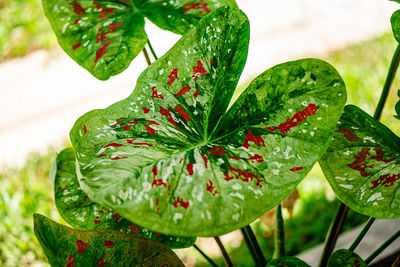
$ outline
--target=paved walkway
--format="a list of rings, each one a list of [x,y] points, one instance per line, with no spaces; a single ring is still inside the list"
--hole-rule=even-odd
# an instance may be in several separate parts
[[[39,51],[25,57],[0,64],[0,165],[5,164],[11,165],[22,164],[30,150],[44,150],[48,145],[63,143],[77,118],[92,109],[105,107],[129,95],[134,87],[136,78],[146,67],[143,56],[139,55],[124,73],[105,82],[99,81],[71,60],[61,51],[51,53]],[[389,17],[400,5],[393,2],[380,0],[285,0],[277,1],[255,0],[237,0],[238,4],[248,16],[251,23],[251,40],[248,61],[240,81],[247,81],[275,64],[292,59],[320,55],[358,41],[374,37],[390,29]],[[147,31],[158,54],[163,54],[178,40],[179,36],[161,30],[148,24]]]

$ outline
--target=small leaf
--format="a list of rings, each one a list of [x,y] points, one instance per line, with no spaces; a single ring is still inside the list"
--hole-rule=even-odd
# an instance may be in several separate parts
[[[74,153],[71,148],[66,148],[56,157],[56,163],[52,169],[52,179],[54,182],[55,202],[58,210],[65,221],[75,228],[81,230],[95,230],[99,229],[116,230],[125,233],[143,237],[160,242],[171,248],[184,248],[192,246],[196,242],[196,237],[181,237],[169,236],[154,232],[133,223],[123,218],[117,213],[113,212],[113,210],[91,201],[87,194],[84,193],[80,187],[76,174],[76,166]]]
[[[237,7],[237,6],[234,0],[178,0],[168,1],[162,0],[150,1],[134,0],[135,5],[137,6],[144,15],[160,28],[171,31],[178,34],[182,34],[186,33],[188,29],[196,25],[203,16],[220,7],[227,5],[233,7]]]
[[[320,159],[320,164],[325,175],[336,194],[341,201],[357,212],[377,218],[383,218],[390,219],[400,217],[400,196],[399,191],[400,181],[400,139],[385,126],[375,119],[357,107],[349,105],[345,107],[343,115],[338,123],[336,132],[333,140],[325,155]]]
[[[400,44],[400,10],[396,10],[391,17],[390,21],[392,26],[392,30],[395,38]]]
[[[84,231],[76,230],[56,223],[42,215],[34,214],[34,232],[48,259],[51,266],[124,266],[128,267],[135,266],[184,266],[175,253],[163,244],[147,239],[121,233],[117,231],[106,230]]]
[[[300,259],[295,257],[291,257],[287,256],[288,257],[282,257],[271,261],[265,266],[268,267],[310,267],[310,265],[309,265]]]
[[[231,98],[246,59],[249,34],[248,21],[242,11],[224,6],[205,17],[167,53],[142,73],[131,96],[103,110],[95,110],[86,114],[76,122],[70,134],[79,164],[78,178],[83,190],[95,201],[113,209],[126,218],[151,230],[179,236],[213,236],[223,234],[248,224],[276,205],[289,195],[325,151],[345,103],[346,95],[343,81],[334,68],[325,62],[313,58],[286,63],[274,67],[257,77],[233,106],[227,111],[228,104]]]
[[[394,116],[395,118],[400,119],[400,99],[399,99],[395,106],[395,110],[397,114]],[[400,97],[400,90],[398,90],[398,97]]]
[[[328,267],[367,267],[368,265],[362,260],[360,256],[353,252],[346,249],[341,249],[336,251],[335,251],[329,259],[328,263]]]

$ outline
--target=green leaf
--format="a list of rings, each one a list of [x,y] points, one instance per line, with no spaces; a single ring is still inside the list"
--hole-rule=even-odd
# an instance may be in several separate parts
[[[184,266],[174,252],[164,245],[160,243],[147,239],[121,233],[117,231],[106,230],[86,231],[79,231],[56,223],[42,215],[34,214],[34,231],[48,259],[51,266],[66,266],[70,267],[77,266],[145,266]]]
[[[181,236],[213,236],[223,234],[248,224],[276,205],[290,194],[326,149],[344,105],[346,97],[344,84],[338,73],[328,63],[314,59],[307,59],[278,65],[256,78],[236,104],[224,115],[242,69],[246,58],[249,33],[248,21],[244,14],[236,9],[224,7],[204,18],[167,53],[142,73],[131,96],[103,110],[95,110],[86,114],[76,122],[70,134],[79,164],[78,176],[82,189],[95,201],[110,207],[126,218],[155,231]]]
[[[344,112],[338,124],[337,129],[332,142],[326,153],[320,160],[320,164],[325,175],[339,199],[355,211],[364,214],[377,218],[383,218],[390,219],[400,217],[400,196],[399,192],[400,166],[399,153],[400,139],[385,126],[375,119],[357,107],[350,105],[345,107]]]
[[[395,38],[400,44],[400,10],[398,10],[392,14],[390,21],[391,21],[392,29]]]
[[[369,266],[360,258],[360,256],[353,252],[346,249],[342,249],[335,251],[329,259],[328,263],[328,267],[352,267],[356,266],[357,267],[365,267]]]
[[[310,265],[309,265],[300,259],[295,257],[280,257],[282,258],[275,259],[267,263],[266,267],[310,267]]]
[[[76,174],[76,165],[74,151],[70,148],[66,148],[56,157],[56,163],[52,169],[52,177],[54,188],[56,206],[64,220],[73,227],[80,230],[92,230],[103,229],[114,230],[158,241],[166,245],[171,248],[183,248],[192,246],[196,242],[196,237],[181,237],[167,236],[147,229],[137,225],[123,218],[117,213],[113,212],[113,210],[91,201],[87,194],[84,193],[80,187]]]
[[[137,6],[144,15],[160,28],[171,31],[178,34],[182,34],[186,33],[188,29],[196,25],[201,18],[212,11],[226,5],[233,7],[237,7],[237,6],[234,0],[176,0],[172,1],[158,0],[148,1],[138,0],[133,0],[136,7]]]
[[[394,116],[395,118],[400,119],[400,99],[399,99],[395,106],[395,110],[397,114]],[[398,90],[398,97],[400,97],[400,90]]]
[[[185,33],[199,21],[201,17],[224,5],[236,6],[235,0],[198,0],[148,1],[138,0],[134,1],[137,6],[125,0],[99,0],[95,1],[81,0],[42,0],[45,12],[61,46],[69,56],[93,75],[99,79],[104,80],[118,74],[127,68],[131,62],[144,47],[147,41],[147,37],[144,27],[144,16],[146,16],[161,28],[181,34]]]
[[[102,80],[107,80],[110,76],[118,74],[127,68],[130,63],[143,48],[147,41],[147,37],[144,28],[144,18],[134,6],[124,4],[116,0],[102,1],[72,0],[43,0],[44,9],[61,46],[70,57],[96,77]]]

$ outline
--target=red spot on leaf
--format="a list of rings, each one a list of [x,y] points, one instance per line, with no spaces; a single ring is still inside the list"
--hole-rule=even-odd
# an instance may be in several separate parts
[[[290,171],[295,172],[299,171],[305,168],[303,167],[299,166],[301,167],[292,167],[290,170]]]
[[[175,95],[179,96],[183,95],[188,92],[189,92],[191,88],[189,85],[185,85],[187,86],[182,87],[178,93]]]
[[[354,141],[358,140],[358,136],[354,134],[354,130],[346,129],[338,129],[340,130],[336,130],[335,132],[339,132],[343,133],[344,137],[349,141]]]
[[[394,186],[395,182],[400,179],[400,174],[395,174],[389,175],[391,174],[386,174],[381,176],[376,180],[372,181],[372,186],[368,189],[373,189],[380,185],[387,187],[389,187]]]
[[[158,170],[156,165],[154,166],[153,166],[152,170],[153,176],[152,189],[155,185],[156,187],[159,186],[164,186],[166,188],[167,186],[165,182],[161,179],[156,179],[157,173],[158,175]]]
[[[151,88],[152,92],[152,99],[158,98],[160,99],[164,99],[164,97],[160,94],[158,94],[158,90],[157,92],[156,87],[153,87]]]
[[[74,265],[75,259],[74,259],[72,254],[71,253],[68,259],[68,261],[66,267],[74,267]]]
[[[166,109],[161,106],[160,107],[160,111],[159,111],[162,116],[166,116],[169,122],[175,126],[178,130],[180,130],[173,119],[171,113],[170,114],[171,109],[169,107]]]
[[[179,162],[179,163],[183,163],[181,162],[185,159],[182,157]]]
[[[248,148],[249,148],[250,145],[249,144],[250,141],[257,145],[257,146],[261,146],[265,147],[265,144],[263,138],[260,136],[255,137],[250,129],[249,131],[248,129],[248,133],[244,141],[243,147]]]
[[[184,201],[182,198],[178,197],[177,198],[174,202],[173,204],[175,208],[178,208],[180,206],[185,209],[188,209],[189,205],[189,201]]]
[[[122,127],[124,130],[130,130],[130,125],[126,125]]]
[[[155,178],[156,177],[158,173],[157,166],[155,166],[157,165],[153,166],[152,170],[153,174],[153,178]]]
[[[206,168],[208,168],[208,159],[206,155],[205,154],[201,154],[202,159],[203,158],[205,165]]]
[[[196,99],[199,94],[199,92],[197,89],[196,91],[193,95],[194,99],[195,97]]]
[[[143,112],[146,114],[151,110],[145,107],[142,107]]]
[[[104,246],[107,248],[109,248],[113,247],[115,243],[113,241],[109,240],[105,240],[104,242]]]
[[[197,81],[198,77],[204,75],[208,74],[208,73],[204,67],[201,61],[199,60],[198,59],[197,66],[192,67],[193,69],[193,73],[192,77],[193,77],[195,82]]]
[[[95,220],[94,223],[96,224],[100,224],[102,222],[99,220]]]
[[[368,168],[373,168],[373,165],[366,165],[365,161],[367,157],[367,155],[370,155],[369,150],[370,152],[370,148],[362,148],[362,150],[357,154],[353,155],[353,156],[355,160],[353,163],[349,164],[347,164],[347,166],[355,170],[359,171],[361,176],[363,177],[367,177],[371,175],[371,174],[366,172],[365,169]]]
[[[113,160],[117,160],[129,158],[125,156],[121,157],[117,156],[110,159]]]
[[[156,212],[158,215],[160,210],[159,203],[159,199],[156,199],[156,204],[157,210],[156,208]]]
[[[169,80],[167,83],[170,87],[174,81],[178,78],[178,75],[177,68],[174,68],[168,76]]]
[[[262,156],[258,154],[254,154],[253,156],[248,159],[254,163],[255,161],[259,163],[264,162],[264,160]]]
[[[62,188],[60,187],[56,188],[60,191],[65,191],[68,187],[69,186],[65,186]]]
[[[72,49],[75,50],[81,46],[82,44],[80,41],[76,41],[75,44],[72,45]]]
[[[130,124],[138,124],[138,121],[137,123],[136,118],[134,118],[131,120],[126,121]]]
[[[100,258],[99,260],[99,264],[98,267],[104,267],[105,266],[105,262],[104,259]]]
[[[146,126],[144,126],[147,132],[154,135],[155,133],[156,135],[156,132],[152,127],[148,126],[144,125]]]
[[[106,27],[104,32],[103,33],[103,29],[101,26],[98,30],[96,34],[96,43],[98,43],[102,42],[106,40],[110,40],[108,38],[108,34],[111,33],[116,32],[115,28],[116,29],[122,26],[122,23],[111,23],[107,28]]]
[[[77,240],[76,245],[77,243],[78,249],[78,253],[83,254],[84,254],[84,253],[86,249],[89,245],[89,242],[86,242],[85,244],[85,242],[81,240]]]
[[[119,144],[114,142],[109,144],[104,146],[104,148],[113,147],[122,147],[123,145],[124,144]]]
[[[98,19],[106,19],[108,14],[111,15],[115,14],[114,13],[114,10],[110,8],[104,8],[101,4],[94,1],[93,2],[93,3],[97,9],[101,9],[99,14]]]
[[[70,2],[69,4],[73,6],[73,11],[77,16],[78,14],[78,19],[75,20],[74,25],[76,25],[85,13],[85,10],[78,1],[75,0],[75,1]]]
[[[161,125],[155,121],[151,120],[145,120],[151,124],[157,125]]]
[[[188,175],[191,176],[193,175],[193,163],[191,163],[189,162],[186,166],[187,172],[188,170]]]
[[[139,234],[140,232],[137,226],[138,225],[133,224],[133,225],[128,226],[129,229],[132,233]]]
[[[395,160],[397,159],[394,157],[393,157],[389,159],[384,159],[383,156],[383,152],[382,148],[374,148],[375,153],[376,151],[376,156],[371,157],[370,159],[374,159],[378,161],[388,163]]]
[[[214,148],[213,146],[213,150],[209,150],[209,153],[212,155],[224,155],[225,153],[225,149],[223,147],[219,146],[215,146]]]
[[[132,142],[136,139],[134,138],[132,139],[127,139],[127,143],[129,144],[136,145],[141,145],[151,147],[153,147],[153,145],[146,143],[138,143]]]
[[[86,195],[83,200],[84,201],[86,201],[90,198]]]
[[[228,174],[224,174],[225,178],[223,178],[227,181],[229,181],[235,179],[239,179],[243,181],[244,182],[252,182],[255,178],[256,182],[256,186],[262,188],[261,182],[263,181],[256,175],[252,172],[247,172],[239,168],[235,168],[231,166],[229,168],[229,172],[233,175],[231,176]]]
[[[220,192],[216,189],[215,188],[215,187],[212,181],[210,179],[207,184],[206,182],[206,190],[209,192],[214,196]]]
[[[310,115],[315,115],[318,109],[316,105],[312,103],[310,103],[305,109],[298,112],[293,115],[292,118],[288,119],[283,123],[278,126],[268,127],[266,127],[266,129],[272,132],[279,130],[282,134],[286,134],[290,131],[289,130],[299,125],[299,123],[307,119]]]
[[[200,3],[188,3],[183,5],[184,9],[185,8],[183,12],[184,14],[191,10],[200,10],[198,14],[209,13],[212,11],[208,8],[208,3],[204,2],[204,0],[200,0]]]
[[[191,119],[191,117],[178,105],[176,105],[175,108],[178,113],[187,121]]]
[[[115,220],[117,222],[123,217],[117,213],[114,213],[112,216]]]
[[[109,42],[105,42],[102,47],[99,48],[96,52],[96,57],[94,63],[94,64],[91,69],[94,69],[98,61],[106,54],[107,54],[107,47],[110,45],[111,41],[107,41]]]
[[[235,160],[239,161],[240,160],[242,159],[238,157],[233,155],[229,155],[229,158]]]

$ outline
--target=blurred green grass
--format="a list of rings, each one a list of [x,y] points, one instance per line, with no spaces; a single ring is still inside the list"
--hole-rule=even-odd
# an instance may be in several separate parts
[[[56,40],[55,35],[52,31],[49,23],[45,17],[42,9],[41,0],[0,0],[0,62],[8,59],[25,55],[30,52],[39,49],[48,49],[56,46]]]
[[[34,236],[32,226],[32,214],[41,213],[57,221],[61,220],[55,208],[49,174],[50,165],[55,157],[56,149],[51,146],[45,154],[33,153],[27,158],[25,165],[21,168],[6,167],[0,169],[0,266],[46,266],[46,260],[40,247]],[[319,57],[331,63],[339,72],[345,81],[348,92],[348,103],[356,104],[372,115],[377,103],[392,55],[396,47],[396,43],[391,34],[387,33],[377,38]],[[320,170],[316,167],[300,185],[299,190],[301,195],[301,199],[296,206],[293,220],[286,220],[286,226],[287,250],[289,254],[294,255],[323,241],[338,202],[333,196]],[[400,80],[396,79],[383,114],[382,121],[398,134],[399,122],[392,117],[395,113],[394,106],[398,99],[397,90],[400,86]],[[273,253],[272,230],[257,222],[252,225],[267,258]],[[243,241],[239,246],[235,247],[229,244],[227,246],[234,262],[239,266],[252,266],[253,262]],[[364,221],[366,218],[351,211],[344,229],[348,229]],[[190,249],[183,251],[183,257],[189,258],[199,266],[207,265],[197,253]],[[0,24],[0,37],[11,33],[5,33],[5,26]],[[1,16],[3,22],[3,10],[6,5],[0,0]],[[4,44],[0,43],[1,57],[8,48],[4,48]],[[216,258],[217,263],[223,264],[222,258]],[[14,1],[16,5],[23,5],[23,1]],[[15,24],[23,25],[15,18]],[[9,17],[13,11],[9,6]],[[34,29],[30,34],[35,34]]]

